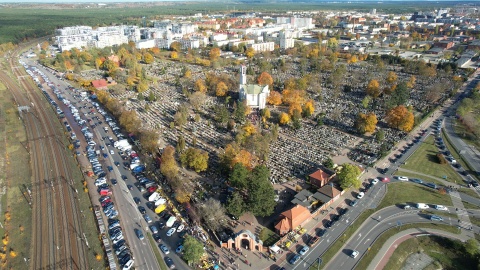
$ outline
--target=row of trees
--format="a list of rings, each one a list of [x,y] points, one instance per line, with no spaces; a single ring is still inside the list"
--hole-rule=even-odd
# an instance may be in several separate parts
[[[407,132],[412,131],[414,124],[414,115],[411,108],[409,109],[402,105],[399,105],[387,111],[385,118],[386,123],[391,127],[400,130]],[[378,121],[376,115],[372,112],[365,114],[360,112],[355,122],[355,126],[358,132],[362,134],[367,133],[372,133],[375,131]]]

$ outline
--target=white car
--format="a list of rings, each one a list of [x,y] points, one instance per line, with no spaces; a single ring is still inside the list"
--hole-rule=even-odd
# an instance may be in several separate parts
[[[176,231],[179,232],[183,231],[185,227],[182,223],[177,229]]]
[[[437,210],[448,211],[448,208],[442,205],[435,205],[435,209]]]
[[[357,199],[360,199],[364,197],[364,192],[360,192],[359,194],[358,192]]]
[[[129,260],[123,267],[122,270],[130,270],[132,267],[134,263],[134,262],[133,260]]]
[[[110,154],[113,155],[114,153],[114,151],[112,150],[110,150]]]
[[[175,232],[176,231],[175,228],[172,228],[168,230],[166,234],[168,237],[172,236]]]
[[[403,176],[399,176],[396,178],[400,181],[409,181],[408,177]]]
[[[355,250],[354,249],[350,255],[350,257],[355,258],[359,255],[359,252]]]
[[[374,185],[377,184],[379,182],[378,179],[374,179],[370,182]]]
[[[88,145],[93,146],[97,145],[96,144],[94,141],[90,141],[89,140]]]

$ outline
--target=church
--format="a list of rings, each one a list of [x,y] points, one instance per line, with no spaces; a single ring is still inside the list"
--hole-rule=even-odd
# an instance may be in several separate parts
[[[248,106],[252,108],[265,109],[266,105],[267,98],[270,92],[268,85],[247,84],[247,80],[246,67],[242,65],[240,71],[241,71],[240,76],[240,82],[239,89],[240,101],[246,100]]]

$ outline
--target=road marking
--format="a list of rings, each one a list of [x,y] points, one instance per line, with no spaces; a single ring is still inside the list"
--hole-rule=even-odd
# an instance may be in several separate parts
[[[369,240],[371,239],[367,239],[364,243],[364,246]]]

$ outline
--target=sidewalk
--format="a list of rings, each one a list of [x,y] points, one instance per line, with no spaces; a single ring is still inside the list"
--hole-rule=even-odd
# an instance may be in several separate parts
[[[464,242],[470,239],[468,236],[461,234],[454,234],[452,233],[434,229],[414,228],[402,231],[394,235],[387,240],[371,262],[367,269],[370,270],[377,270],[384,269],[390,258],[400,243],[408,239],[421,235],[429,234],[441,236],[460,240],[460,241]]]

